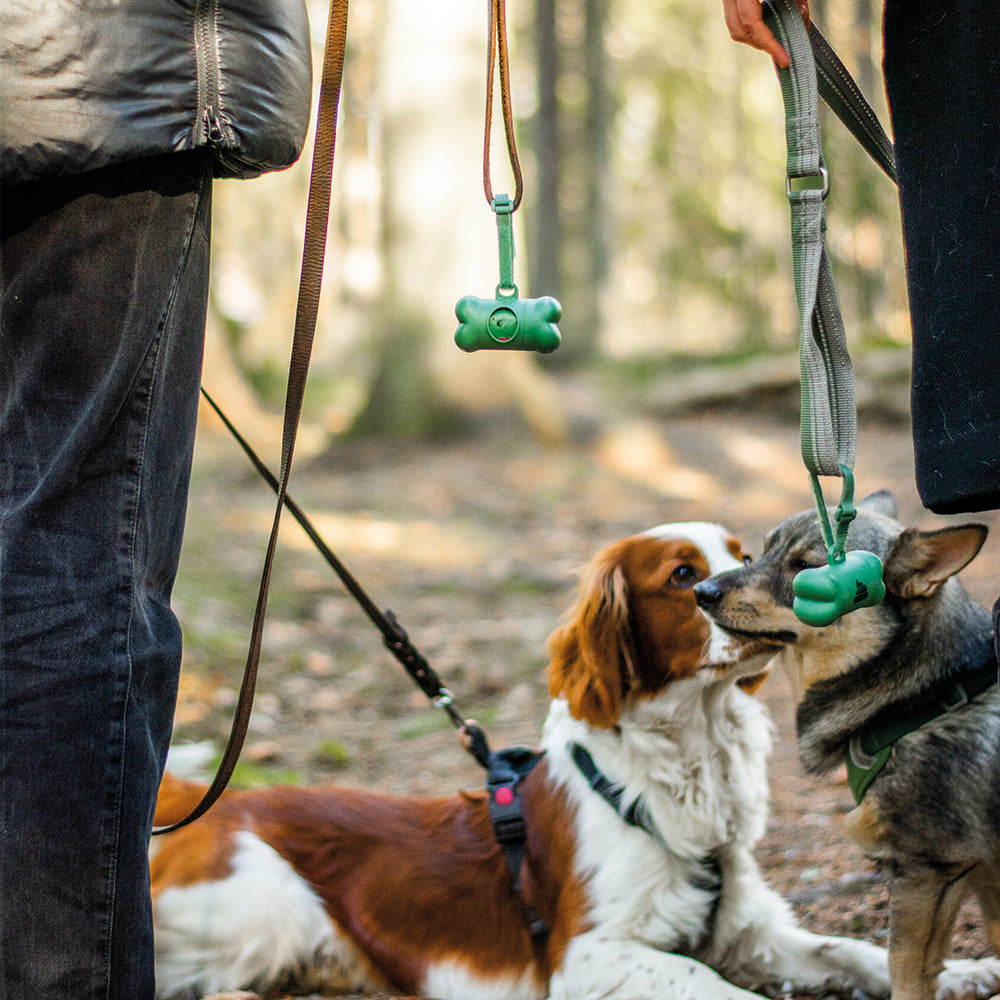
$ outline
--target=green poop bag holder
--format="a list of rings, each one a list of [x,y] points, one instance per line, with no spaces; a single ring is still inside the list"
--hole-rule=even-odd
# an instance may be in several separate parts
[[[828,565],[800,570],[793,582],[793,611],[802,622],[814,626],[826,626],[851,610],[880,604],[885,595],[882,561],[873,553],[862,550],[845,551],[849,526],[857,514],[853,499],[853,473],[845,466],[841,469],[843,480],[842,495],[834,516],[836,527],[832,527],[818,477],[814,475],[810,477],[827,551]]]
[[[457,346],[467,352],[482,350],[517,350],[550,353],[559,346],[561,338],[556,324],[561,317],[561,306],[554,297],[520,299],[514,277],[514,246],[512,217],[520,203],[523,187],[514,134],[510,95],[504,0],[490,0],[488,63],[483,161],[483,177],[486,199],[496,216],[499,251],[500,279],[492,298],[465,296],[456,303],[455,311],[459,324],[454,337]],[[501,88],[501,103],[508,157],[515,181],[515,197],[504,194],[494,196],[490,176],[490,141],[493,110],[493,88],[494,66],[498,63]]]
[[[514,203],[507,194],[500,194],[491,200],[491,207],[496,214],[498,233],[500,268],[500,280],[493,298],[464,297],[456,304],[455,311],[460,324],[454,337],[459,348],[469,352],[482,349],[516,349],[550,353],[560,345],[560,334],[556,324],[561,316],[561,306],[555,298],[548,296],[535,299],[520,299],[513,275],[513,246],[512,217]]]
[[[892,145],[851,78],[817,30],[807,28],[794,0],[767,0],[764,19],[790,56],[790,67],[778,69],[786,117],[787,162],[786,191],[790,206],[794,282],[800,321],[801,416],[801,452],[808,472],[827,551],[827,565],[800,570],[793,582],[793,611],[803,623],[826,627],[851,610],[880,604],[885,594],[881,561],[874,553],[847,549],[849,524],[855,519],[853,469],[856,440],[856,410],[854,376],[825,240],[826,223],[825,204],[830,179],[822,155],[818,108],[820,94],[891,178],[894,168]],[[841,477],[842,493],[832,527],[819,476]]]

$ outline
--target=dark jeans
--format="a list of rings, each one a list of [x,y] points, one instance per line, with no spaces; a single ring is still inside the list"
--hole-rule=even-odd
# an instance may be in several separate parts
[[[3,290],[0,338],[0,989],[5,1000],[146,1000],[154,995],[147,845],[157,789],[170,736],[181,651],[181,635],[169,603],[181,543],[198,401],[208,277],[211,170],[205,152],[156,157],[69,178],[7,188],[3,201]]]
[[[885,82],[892,115],[901,198],[913,338],[912,406],[917,486],[925,507],[943,514],[1000,507],[1000,165],[1000,43],[996,30],[997,0],[885,0]]]

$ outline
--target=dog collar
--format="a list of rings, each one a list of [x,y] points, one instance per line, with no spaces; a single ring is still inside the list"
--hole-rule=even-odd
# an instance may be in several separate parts
[[[845,754],[849,787],[857,804],[861,803],[866,791],[890,758],[894,744],[902,737],[931,721],[964,706],[969,700],[998,684],[998,669],[996,657],[991,656],[986,664],[962,673],[943,689],[938,691],[933,700],[917,704],[891,720],[870,726],[850,738]]]

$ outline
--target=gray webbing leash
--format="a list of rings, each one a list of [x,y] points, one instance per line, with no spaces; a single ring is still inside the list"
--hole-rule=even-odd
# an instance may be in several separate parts
[[[794,0],[770,0],[766,21],[790,56],[790,67],[778,70],[786,117],[786,193],[790,204],[793,274],[800,321],[801,417],[801,455],[808,471],[815,476],[842,476],[841,467],[853,469],[856,443],[856,414],[854,377],[836,290],[826,248],[826,197],[830,184],[822,152],[818,111],[818,89],[816,69],[808,34]]]
[[[842,467],[853,469],[856,441],[856,412],[854,376],[836,289],[826,247],[826,199],[830,180],[823,157],[817,103],[820,95],[890,178],[895,179],[893,148],[876,115],[831,47],[815,27],[807,29],[794,0],[767,0],[764,19],[790,56],[790,67],[778,70],[786,116],[786,192],[790,205],[794,281],[800,317],[800,365],[802,381],[801,444],[803,461],[811,475],[842,476]]]
[[[794,0],[767,0],[764,20],[790,56],[790,67],[778,69],[786,120],[786,193],[790,204],[793,275],[800,322],[800,364],[801,386],[800,445],[828,551],[828,566],[803,569],[793,581],[794,613],[807,624],[825,627],[848,611],[878,603],[885,593],[880,560],[870,552],[846,552],[848,526],[856,514],[853,498],[857,424],[854,374],[826,243],[826,198],[830,184],[822,150],[817,101],[821,95],[880,167],[895,180],[893,146],[848,72],[816,29],[808,30]],[[835,515],[836,531],[831,528],[819,476],[842,478],[841,500]]]

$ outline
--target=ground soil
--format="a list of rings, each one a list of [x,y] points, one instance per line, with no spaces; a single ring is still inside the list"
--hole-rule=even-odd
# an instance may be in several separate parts
[[[571,600],[576,570],[596,549],[613,540],[666,521],[697,519],[723,522],[757,554],[767,529],[812,502],[798,454],[798,427],[769,414],[763,399],[758,404],[660,420],[646,416],[615,420],[596,414],[573,444],[541,445],[508,417],[438,444],[342,443],[298,466],[291,489],[329,543],[382,605],[394,608],[411,637],[452,690],[461,711],[484,722],[494,746],[536,742],[546,706],[544,641]],[[444,717],[413,687],[337,580],[299,532],[288,530],[279,554],[253,725],[238,781],[335,781],[401,792],[440,793],[480,784],[480,770],[462,751]],[[199,445],[185,554],[176,602],[186,633],[186,656],[174,739],[225,741],[270,514],[271,497],[206,417]],[[757,853],[768,880],[786,896],[807,928],[885,942],[887,894],[871,864],[841,835],[839,823],[852,801],[840,775],[810,778],[796,760],[789,688],[783,676],[771,676],[760,692],[773,714],[777,734],[771,769],[772,817]],[[957,520],[981,520],[999,529],[995,514],[940,519],[922,510],[914,490],[909,429],[903,422],[861,421],[857,465],[858,496],[874,488],[891,487],[907,524],[938,525]],[[975,598],[991,605],[1000,590],[1000,535],[998,530],[962,577]],[[964,909],[955,942],[958,955],[979,956],[988,952],[976,910]]]

